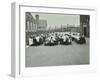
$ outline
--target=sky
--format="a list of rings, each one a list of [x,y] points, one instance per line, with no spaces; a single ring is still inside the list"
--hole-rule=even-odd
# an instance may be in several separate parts
[[[35,19],[35,15],[39,14],[37,15],[39,15],[39,19],[43,20],[41,19],[46,20],[47,20],[47,28],[55,28],[55,25],[57,27],[61,27],[61,25],[64,26],[68,25],[66,24],[78,26],[80,25],[80,15],[64,14],[52,14],[48,13],[50,14],[46,13],[31,13]]]

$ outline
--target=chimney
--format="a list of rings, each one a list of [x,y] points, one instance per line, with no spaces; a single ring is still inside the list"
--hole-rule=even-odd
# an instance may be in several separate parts
[[[39,15],[35,15],[36,19],[36,24],[38,28],[39,22]]]
[[[39,24],[39,15],[37,14],[35,15],[36,21],[36,32],[38,30]]]

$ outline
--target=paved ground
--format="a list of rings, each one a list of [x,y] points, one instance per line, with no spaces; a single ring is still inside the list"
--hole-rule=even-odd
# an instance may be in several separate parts
[[[66,45],[68,46],[63,45],[51,46],[53,47],[49,46],[45,46],[31,47],[27,47],[26,50],[26,67],[30,67],[43,66],[50,66],[65,65],[76,65],[85,64],[89,64],[89,40],[90,39],[86,38],[86,44],[83,44],[81,45],[74,42],[73,41],[72,45]]]

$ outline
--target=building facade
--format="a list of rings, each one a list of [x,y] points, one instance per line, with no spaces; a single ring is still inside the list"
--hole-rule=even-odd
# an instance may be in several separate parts
[[[25,20],[26,18],[25,22],[26,26],[25,25],[26,29],[25,32],[26,30],[26,46],[28,43],[29,36],[30,38],[32,34],[33,36],[34,32],[35,34],[39,34],[40,31],[40,33],[46,30],[47,26],[47,20],[41,20],[39,19],[39,15],[35,15],[35,19],[30,12],[26,12],[26,16]]]
[[[45,31],[47,27],[47,20],[41,20],[39,19],[39,15],[35,15],[35,19],[30,12],[26,12],[26,32],[32,32],[41,31]]]
[[[80,22],[81,34],[85,35],[87,37],[91,36],[90,35],[90,16],[88,15],[80,15]]]

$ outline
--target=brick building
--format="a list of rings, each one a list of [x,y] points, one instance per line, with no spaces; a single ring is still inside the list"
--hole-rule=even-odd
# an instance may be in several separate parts
[[[26,32],[31,32],[42,31],[46,30],[47,26],[47,20],[41,20],[39,19],[39,15],[35,15],[35,19],[30,12],[26,12]]]

